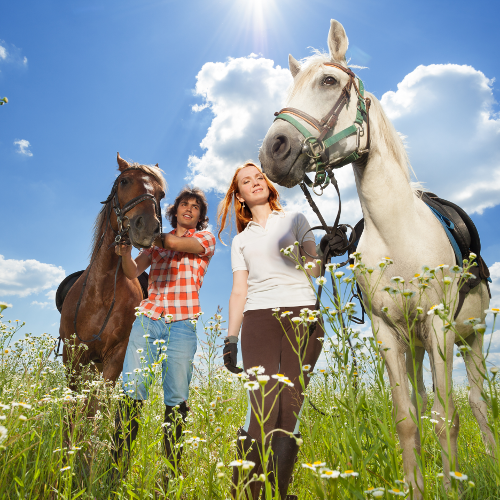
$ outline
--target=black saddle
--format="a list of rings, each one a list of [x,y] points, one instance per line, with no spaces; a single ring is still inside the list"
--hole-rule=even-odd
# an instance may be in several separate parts
[[[55,301],[57,309],[61,313],[64,300],[67,295],[69,291],[78,279],[85,271],[83,270],[74,273],[66,277],[60,284],[56,292]],[[148,298],[148,280],[149,276],[147,272],[143,272],[138,278],[140,283],[143,295],[143,299]]]
[[[477,266],[472,267],[470,271],[474,276],[463,285],[459,293],[459,301],[455,315],[455,319],[458,316],[466,296],[470,291],[480,284],[482,280],[486,280],[489,296],[491,297],[488,281],[491,281],[488,267],[480,255],[481,249],[481,244],[479,235],[476,227],[468,214],[460,207],[452,202],[440,198],[433,193],[427,192],[417,191],[417,195],[432,209],[435,216],[435,211],[452,224],[447,225],[447,232],[455,241],[462,256],[462,259],[469,258],[471,251],[476,255]],[[355,251],[364,228],[364,219],[362,219],[354,226],[354,240],[347,253]],[[459,262],[457,256],[457,265],[462,266],[464,262]],[[439,220],[443,225],[443,219]]]

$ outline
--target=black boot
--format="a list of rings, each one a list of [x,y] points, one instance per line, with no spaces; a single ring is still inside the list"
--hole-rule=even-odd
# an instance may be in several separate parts
[[[113,437],[114,447],[112,454],[114,463],[117,465],[122,457],[124,445],[126,444],[127,456],[127,463],[130,457],[130,451],[139,431],[140,424],[139,420],[140,410],[142,406],[142,400],[134,400],[127,396],[119,401],[118,407],[115,418],[115,429]]]
[[[279,491],[281,500],[297,500],[297,495],[287,495],[288,488],[290,484],[293,470],[296,461],[299,448],[294,438],[288,436],[280,437],[274,436],[271,445],[273,453],[270,462],[269,482],[270,481],[274,491],[277,483],[277,487]],[[296,434],[295,437],[300,438],[300,434]]]
[[[245,460],[254,462],[256,464],[247,476],[250,480],[254,474],[260,475],[262,473],[261,456],[262,450],[259,450],[260,446],[255,439],[252,443],[252,438],[247,432],[240,428],[237,434],[238,438],[237,443],[237,455],[239,460]],[[245,489],[246,494],[243,497],[244,500],[257,500],[261,489],[262,483],[260,482],[254,482]],[[240,479],[240,475],[242,471],[241,467],[233,467],[231,498],[236,499],[236,486]],[[243,436],[247,438],[243,440],[238,439]]]
[[[180,404],[175,406],[166,406],[163,429],[164,431],[164,447],[167,458],[171,463],[174,468],[179,466],[180,458],[181,460],[182,449],[180,446],[180,439],[182,435],[183,426],[187,416],[188,409],[185,401]]]

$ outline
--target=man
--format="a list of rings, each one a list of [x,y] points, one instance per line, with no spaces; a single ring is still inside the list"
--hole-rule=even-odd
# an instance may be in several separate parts
[[[137,318],[133,324],[123,366],[123,389],[126,396],[120,403],[115,422],[115,463],[121,457],[125,436],[129,451],[139,429],[138,415],[142,402],[149,397],[149,388],[154,381],[154,368],[161,363],[165,407],[164,440],[167,457],[174,468],[179,462],[181,448],[175,446],[182,433],[182,426],[188,410],[186,405],[192,373],[192,363],[197,346],[196,319],[201,312],[199,301],[199,290],[215,247],[215,236],[205,229],[208,224],[207,210],[208,206],[204,193],[200,189],[186,187],[180,193],[173,204],[167,208],[166,215],[174,229],[170,233],[162,235],[151,248],[142,250],[134,261],[131,256],[131,247],[127,245],[116,246],[116,253],[122,256],[123,273],[130,279],[135,279],[151,265],[148,288],[149,297],[142,301],[136,312]]]

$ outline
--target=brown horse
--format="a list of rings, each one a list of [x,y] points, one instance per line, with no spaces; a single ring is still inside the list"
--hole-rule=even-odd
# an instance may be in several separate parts
[[[119,174],[107,199],[95,222],[93,246],[89,265],[74,283],[61,284],[58,297],[61,306],[60,339],[70,339],[70,346],[88,345],[88,349],[78,349],[77,359],[73,358],[66,342],[63,351],[63,361],[65,365],[71,364],[74,371],[71,385],[74,390],[79,373],[79,366],[94,362],[107,380],[115,382],[121,372],[131,329],[135,316],[135,309],[143,298],[143,292],[138,279],[128,280],[121,269],[121,258],[114,251],[115,243],[128,237],[135,248],[149,248],[161,232],[161,219],[160,200],[165,197],[166,183],[158,166],[148,166],[135,163],[130,164],[117,154]],[[67,289],[71,287],[64,298],[64,293]]]

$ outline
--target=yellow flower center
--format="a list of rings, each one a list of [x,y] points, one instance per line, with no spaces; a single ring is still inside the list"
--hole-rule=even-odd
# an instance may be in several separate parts
[[[458,477],[462,477],[463,474],[459,472],[455,472],[455,476]]]
[[[396,488],[392,488],[394,489],[391,491],[398,493],[400,492],[400,490]]]
[[[347,474],[351,474],[355,471],[351,470],[347,470],[343,473]]]

